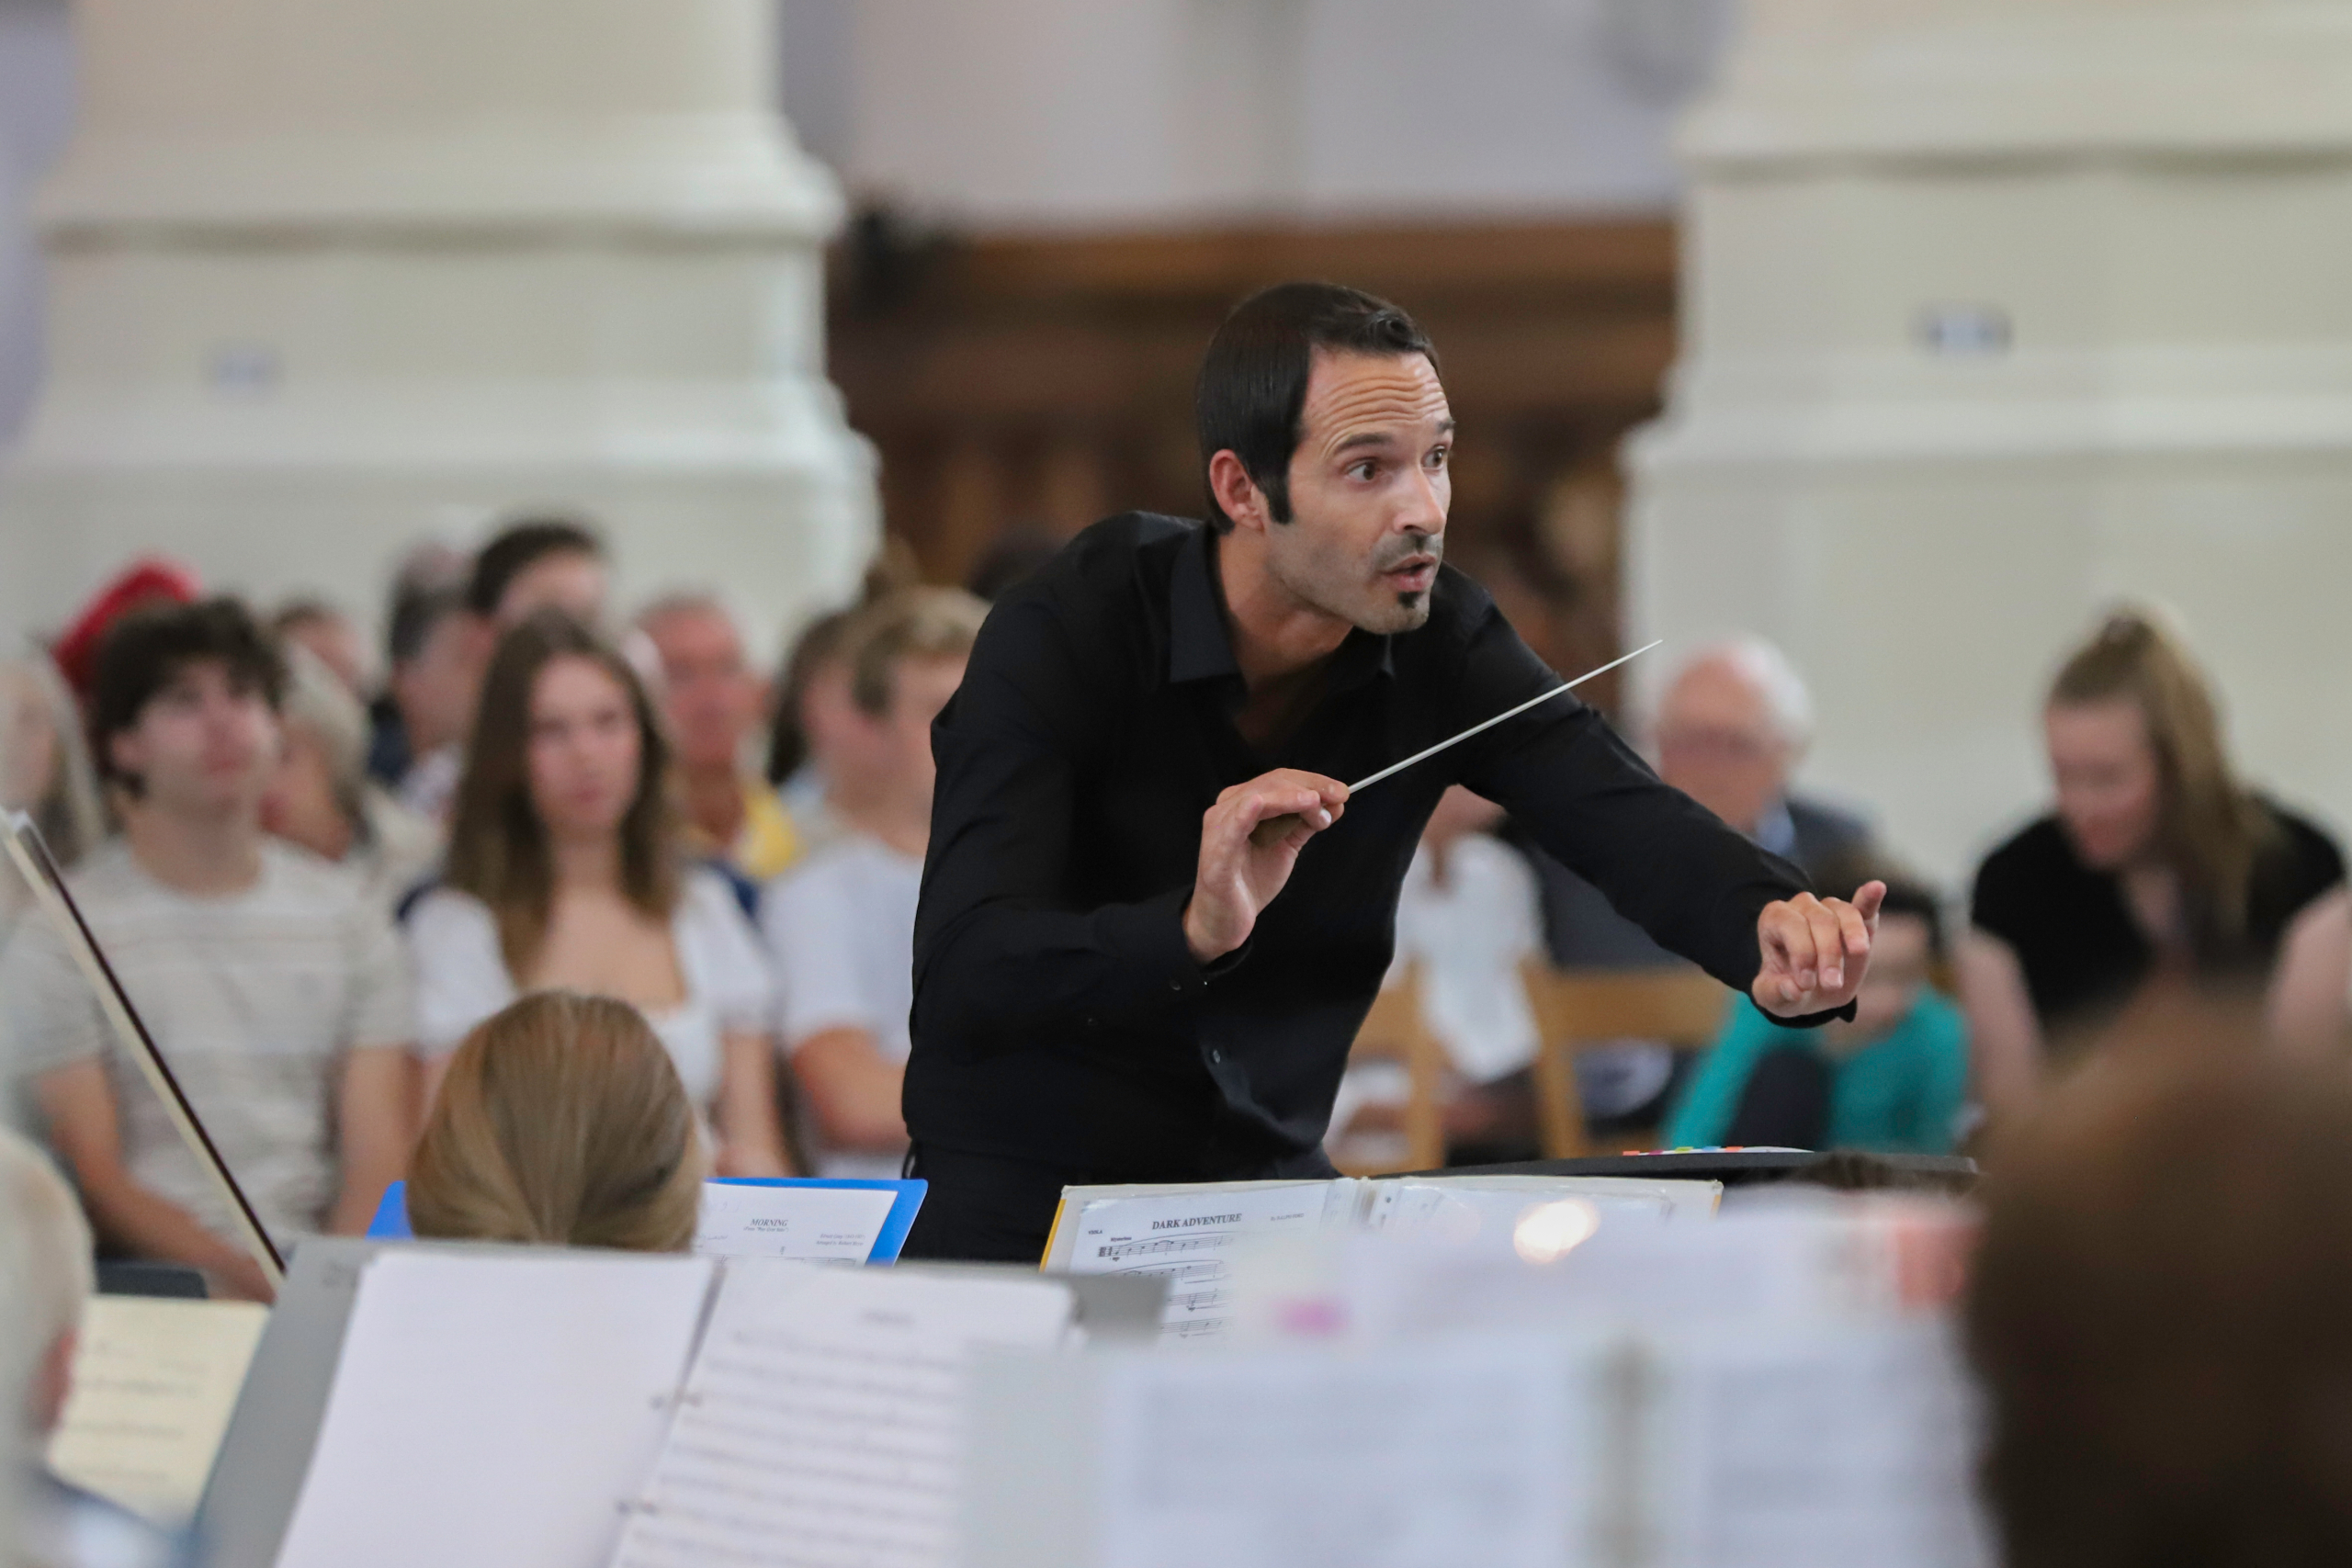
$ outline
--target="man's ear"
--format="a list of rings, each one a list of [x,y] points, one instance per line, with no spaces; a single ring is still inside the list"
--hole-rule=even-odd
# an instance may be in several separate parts
[[[1220,449],[1210,459],[1208,477],[1212,495],[1227,517],[1238,526],[1263,533],[1272,520],[1268,500],[1236,453],[1229,449]]]

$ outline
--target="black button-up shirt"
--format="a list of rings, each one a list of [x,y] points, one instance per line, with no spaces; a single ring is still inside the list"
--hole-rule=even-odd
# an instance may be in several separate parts
[[[1175,519],[1132,513],[1096,525],[995,605],[933,739],[939,773],[914,944],[915,993],[903,1109],[913,1139],[940,1147],[1051,1163],[1099,1180],[1211,1179],[1313,1169],[1351,1044],[1391,961],[1397,894],[1425,823],[1443,789],[1458,782],[1500,805],[1660,942],[1743,991],[1759,970],[1757,921],[1763,906],[1803,890],[1802,876],[1657,778],[1594,711],[1566,694],[1363,792],[1336,825],[1312,838],[1244,947],[1204,968],[1191,956],[1181,925],[1196,871],[1202,819],[1222,789],[1282,766],[1355,780],[1559,683],[1470,579],[1442,570],[1424,626],[1392,637],[1353,631],[1334,654],[1319,700],[1295,730],[1261,753],[1234,726],[1246,693],[1227,630],[1210,531]]]

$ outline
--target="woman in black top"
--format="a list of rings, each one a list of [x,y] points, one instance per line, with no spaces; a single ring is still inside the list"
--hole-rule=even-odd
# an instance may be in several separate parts
[[[2253,978],[2265,985],[2272,1032],[2298,1043],[2331,1040],[2343,1025],[2352,946],[2341,852],[2324,831],[2236,784],[2223,751],[2213,704],[2202,677],[2179,646],[2143,615],[2118,613],[2061,670],[2043,716],[2058,808],[1998,847],[1978,870],[1961,976],[1982,1099],[1996,1114],[2031,1099],[2044,1064],[2098,1027],[2154,975]]]

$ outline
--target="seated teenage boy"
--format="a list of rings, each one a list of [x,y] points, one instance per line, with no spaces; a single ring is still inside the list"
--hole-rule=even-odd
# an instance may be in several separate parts
[[[92,710],[93,744],[122,822],[122,837],[89,853],[69,878],[78,903],[218,1149],[273,1235],[363,1231],[387,1182],[400,1174],[414,1131],[411,1010],[405,964],[387,912],[355,874],[263,832],[260,806],[278,756],[284,671],[275,649],[240,603],[218,600],[135,611],[111,628],[98,654]],[[25,1077],[55,1152],[78,1188],[103,1245],[132,1256],[197,1266],[230,1292],[266,1300],[268,1286],[233,1232],[232,1216],[135,1066],[117,1045],[69,953],[44,921],[25,922],[0,960],[0,1059]]]

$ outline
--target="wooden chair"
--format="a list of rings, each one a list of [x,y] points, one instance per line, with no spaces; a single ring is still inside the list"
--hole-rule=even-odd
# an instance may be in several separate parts
[[[1446,1057],[1442,1044],[1429,1030],[1423,1017],[1419,964],[1408,964],[1401,981],[1380,990],[1351,1049],[1350,1065],[1369,1061],[1395,1061],[1404,1066],[1409,1080],[1409,1093],[1404,1114],[1405,1150],[1401,1161],[1359,1161],[1339,1156],[1334,1161],[1346,1175],[1362,1176],[1435,1168],[1444,1164],[1446,1155],[1443,1119]]]
[[[1574,1069],[1574,1057],[1582,1047],[1624,1038],[1657,1041],[1676,1045],[1703,1045],[1714,1040],[1732,994],[1713,978],[1692,967],[1646,971],[1559,970],[1537,959],[1522,965],[1522,975],[1541,1040],[1534,1068],[1539,1120],[1545,1158],[1575,1157],[1590,1153],[1584,1111]]]

